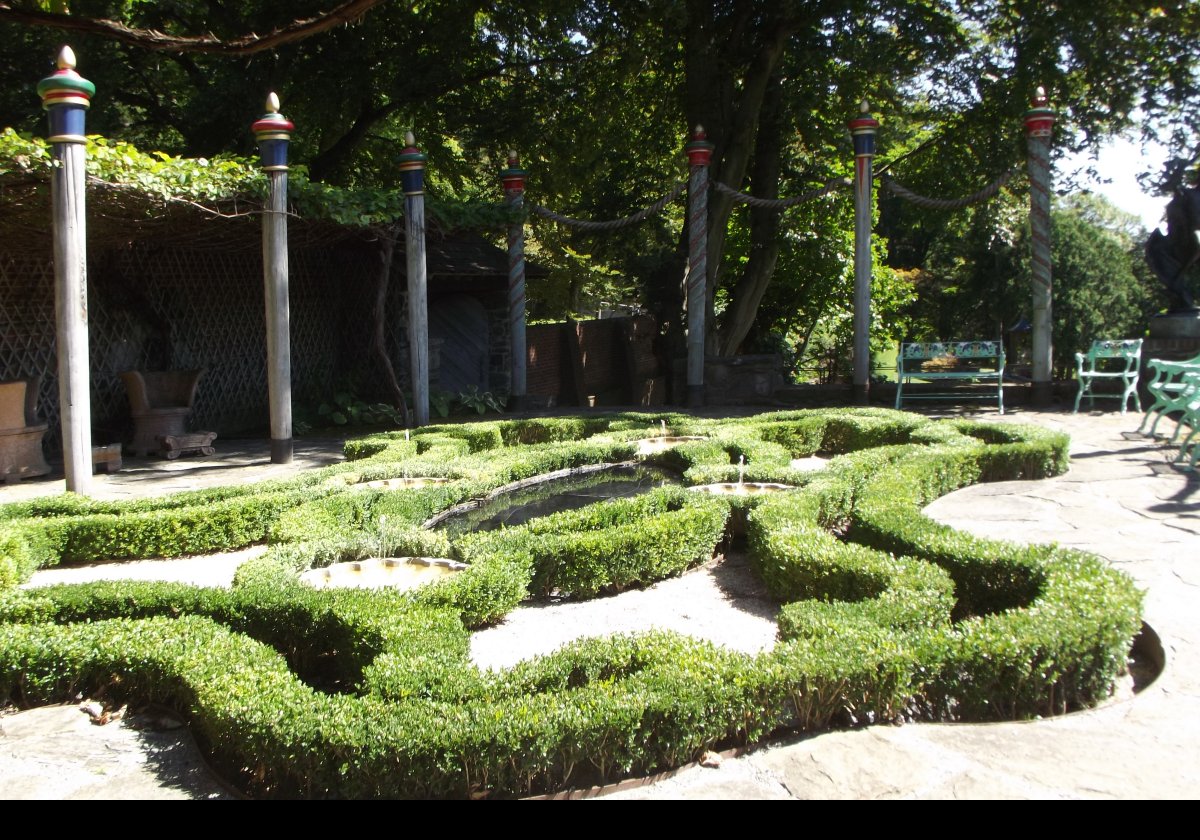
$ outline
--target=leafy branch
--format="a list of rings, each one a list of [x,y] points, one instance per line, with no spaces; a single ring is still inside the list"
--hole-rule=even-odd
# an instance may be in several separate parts
[[[94,136],[88,137],[87,174],[93,182],[163,201],[183,201],[209,212],[220,212],[220,207],[236,200],[260,204],[266,192],[267,177],[253,161],[240,157],[223,155],[210,158],[182,158],[159,152],[143,152],[129,143]],[[404,218],[404,195],[399,189],[337,187],[309,180],[303,167],[297,166],[290,171],[289,198],[294,213],[302,219],[327,221],[351,228],[371,228],[391,226]],[[20,178],[46,178],[56,164],[44,139],[22,137],[10,128],[0,130],[0,184]],[[520,217],[511,208],[498,204],[454,202],[430,198],[426,207],[431,218],[443,229],[499,229]]]
[[[115,20],[77,16],[49,11],[43,11],[17,7],[10,3],[0,2],[0,21],[5,21],[98,35],[154,51],[216,53],[236,56],[252,54],[278,48],[360,19],[369,11],[387,0],[347,0],[331,10],[306,19],[295,20],[264,35],[251,33],[223,40],[211,33],[201,36],[180,36],[149,29],[134,28]]]

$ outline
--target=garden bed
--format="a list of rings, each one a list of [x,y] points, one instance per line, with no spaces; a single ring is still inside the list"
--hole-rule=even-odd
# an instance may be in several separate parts
[[[15,582],[37,566],[107,557],[165,556],[270,541],[266,554],[241,566],[233,590],[150,583],[101,583],[0,593],[0,698],[26,706],[87,693],[111,700],[168,703],[184,713],[214,764],[258,796],[509,796],[595,782],[682,764],[715,747],[756,742],[772,733],[892,720],[987,720],[1044,715],[1095,704],[1107,696],[1140,623],[1140,592],[1097,557],[1057,548],[1023,548],[961,535],[921,517],[920,507],[945,492],[980,481],[1044,478],[1066,469],[1066,437],[1029,427],[926,420],[907,413],[870,410],[782,412],[723,422],[669,416],[672,432],[701,438],[645,458],[697,484],[736,480],[743,459],[747,481],[791,484],[797,489],[759,497],[711,497],[670,487],[544,517],[517,527],[452,538],[419,526],[438,512],[535,475],[637,457],[635,440],[663,416],[634,414],[430,427],[412,434],[376,434],[346,445],[351,461],[292,480],[129,503],[98,503],[66,498],[0,507],[0,581]],[[707,561],[724,538],[731,504],[745,517],[751,564],[783,606],[778,645],[755,656],[663,632],[584,640],[507,670],[480,672],[468,659],[468,629],[500,622],[520,601],[547,596],[580,599],[641,586]],[[300,571],[375,555],[382,547],[391,555],[451,557],[468,565],[464,572],[412,592],[313,590],[299,582]],[[407,475],[447,478],[445,484],[401,491],[360,485]],[[833,458],[816,474],[794,470],[791,462],[818,453]]]

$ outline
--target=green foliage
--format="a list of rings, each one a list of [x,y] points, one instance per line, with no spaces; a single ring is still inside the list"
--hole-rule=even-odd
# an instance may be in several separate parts
[[[532,593],[544,596],[559,592],[582,598],[592,597],[602,591],[618,592],[638,584],[645,585],[708,560],[724,533],[728,505],[715,498],[674,488],[664,488],[630,499],[620,499],[543,517],[517,528],[465,536],[458,545],[466,558],[496,553],[527,553],[533,560]]]
[[[505,403],[498,397],[490,392],[482,392],[474,385],[470,385],[467,391],[456,394],[445,392],[435,391],[430,394],[430,406],[435,415],[441,418],[446,418],[453,414],[480,415],[490,412],[504,413]]]
[[[1075,196],[1057,203],[1052,213],[1053,311],[1052,333],[1055,372],[1064,377],[1074,370],[1074,352],[1087,349],[1094,339],[1137,337],[1145,332],[1150,315],[1157,309],[1159,295],[1145,274],[1143,249],[1145,233],[1138,227],[1131,234],[1127,218],[1100,196]],[[1026,199],[1006,192],[986,206],[970,209],[947,221],[944,232],[934,239],[925,270],[915,273],[919,297],[911,311],[916,325],[912,337],[919,340],[962,338],[966,335],[996,337],[1023,317],[1029,318],[1030,249]],[[1021,347],[1008,364],[1020,363],[1024,351]]]
[[[405,426],[405,418],[392,406],[382,403],[367,403],[357,398],[352,392],[340,391],[333,396],[332,401],[320,403],[316,410],[317,416],[336,425],[389,425],[400,427]]]
[[[146,153],[129,143],[90,134],[87,146],[87,175],[112,189],[128,191],[152,201],[191,201],[218,211],[230,211],[235,203],[258,204],[265,197],[267,180],[259,165],[248,159],[224,154],[209,158],[184,158],[157,151]],[[353,228],[394,225],[403,221],[404,195],[396,189],[338,187],[310,180],[300,165],[290,171],[288,193],[293,212],[305,219],[331,222]],[[0,177],[23,174],[46,178],[55,164],[45,140],[21,136],[11,128],[0,129]],[[467,206],[457,202],[433,199],[428,202],[427,212],[444,229],[503,227],[514,219],[513,211],[497,204]]]
[[[753,658],[665,632],[583,640],[501,672],[481,672],[469,663],[467,628],[499,621],[523,599],[556,591],[579,598],[651,582],[706,560],[724,534],[729,507],[719,499],[670,487],[539,519],[522,526],[454,538],[417,527],[429,514],[525,477],[634,456],[633,439],[659,424],[657,415],[628,414],[464,424],[369,436],[348,449],[361,457],[289,482],[128,503],[62,498],[0,508],[0,570],[54,562],[63,550],[90,557],[107,545],[158,552],[164,547],[239,541],[249,526],[270,528],[274,543],[266,554],[240,567],[233,590],[127,582],[0,591],[0,699],[29,705],[101,690],[112,701],[161,702],[183,709],[214,764],[259,796],[295,797],[517,795],[676,766],[715,746],[755,741],[781,729],[801,731],[906,718],[985,720],[1046,714],[1086,706],[1106,696],[1139,623],[1140,595],[1129,579],[1089,555],[1057,548],[1021,547],[965,536],[923,518],[920,508],[943,493],[977,481],[1034,479],[1065,470],[1067,438],[1030,427],[935,421],[878,408],[854,411],[780,412],[732,421],[670,419],[670,429],[707,437],[679,448],[675,462],[691,475],[728,469],[743,456],[750,468],[784,472],[789,457],[840,452],[821,472],[745,510],[752,563],[781,603],[779,645]],[[412,592],[313,590],[299,582],[296,572],[381,551],[458,557],[468,570]],[[448,484],[416,490],[366,489],[361,482],[412,471],[451,478]],[[199,511],[215,511],[222,524],[202,523]]]

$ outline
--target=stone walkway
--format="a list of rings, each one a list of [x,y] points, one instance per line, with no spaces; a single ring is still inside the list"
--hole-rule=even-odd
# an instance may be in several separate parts
[[[615,798],[795,798],[799,799],[1194,798],[1200,788],[1200,480],[1170,466],[1174,452],[1129,433],[1138,426],[1139,415],[1018,412],[1002,419],[1012,422],[1031,422],[1071,434],[1072,470],[1052,480],[977,485],[941,498],[926,510],[935,520],[981,535],[1027,542],[1056,542],[1103,555],[1147,589],[1145,619],[1161,638],[1167,662],[1161,677],[1135,697],[1060,718],[1005,724],[922,724],[827,733],[767,747],[714,768],[691,767],[666,780],[611,794]]]
[[[1072,469],[1067,475],[1047,481],[981,485],[950,494],[927,510],[938,520],[979,534],[1035,542],[1055,541],[1098,553],[1132,575],[1147,591],[1145,618],[1161,637],[1167,660],[1162,676],[1135,698],[1116,701],[1096,710],[1043,721],[982,725],[912,725],[827,733],[769,746],[714,768],[688,768],[666,779],[609,794],[618,798],[1189,798],[1200,788],[1200,506],[1200,479],[1172,469],[1164,445],[1129,436],[1139,420],[1137,415],[1016,412],[1003,420],[1036,423],[1072,434]],[[134,729],[122,722],[96,728],[75,708],[60,707],[0,717],[0,798],[212,798],[226,795],[204,772],[188,738],[178,730]],[[250,480],[239,469],[218,472],[213,482]],[[12,500],[11,490],[26,493],[29,485],[0,489],[0,501]]]
[[[244,439],[217,440],[213,456],[185,456],[173,461],[160,458],[138,458],[126,456],[121,470],[112,474],[96,473],[89,495],[95,499],[116,500],[171,493],[217,486],[246,484],[291,476],[306,469],[342,462],[343,440],[330,438],[303,438],[295,441],[292,463],[286,464],[271,464],[269,444],[266,440]],[[66,492],[60,464],[57,474],[28,480],[12,485],[0,485],[0,504]]]

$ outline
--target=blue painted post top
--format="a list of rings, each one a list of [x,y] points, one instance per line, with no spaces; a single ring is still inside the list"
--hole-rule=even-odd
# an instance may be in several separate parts
[[[37,86],[37,91],[48,114],[50,136],[48,140],[52,143],[86,143],[85,129],[86,113],[95,90],[95,85],[75,72],[76,58],[70,46],[64,46],[59,53],[56,72],[41,80]]]
[[[688,156],[689,166],[709,166],[715,146],[706,140],[706,133],[701,125],[697,125],[692,135],[691,141],[685,145],[685,152]]]
[[[1025,124],[1027,136],[1032,137],[1050,137],[1052,133],[1052,128],[1056,118],[1055,112],[1048,105],[1048,100],[1044,88],[1039,85],[1034,96],[1031,100],[1031,107],[1026,111]]]
[[[525,192],[525,181],[529,173],[524,169],[520,168],[519,154],[514,150],[508,153],[507,162],[508,166],[499,173],[506,195],[519,195]]]
[[[851,132],[854,146],[855,156],[860,157],[873,157],[876,152],[876,136],[880,123],[871,115],[868,102],[864,99],[860,104],[860,115],[856,118],[849,121],[848,126]]]
[[[402,187],[405,195],[419,195],[424,193],[424,173],[428,157],[415,145],[415,137],[411,131],[406,133],[405,140],[406,146],[398,157],[398,161]]]
[[[290,138],[295,125],[279,113],[280,102],[278,96],[273,92],[268,95],[266,102],[266,113],[251,125],[259,146],[261,164],[266,171],[286,171],[288,167],[288,153]]]

